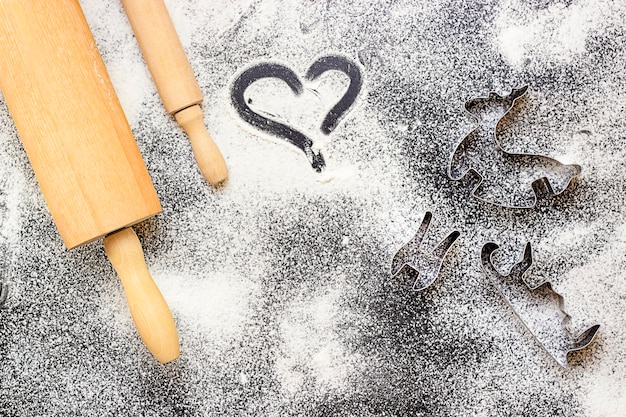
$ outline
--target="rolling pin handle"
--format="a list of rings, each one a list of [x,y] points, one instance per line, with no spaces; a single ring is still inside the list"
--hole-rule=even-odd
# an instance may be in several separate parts
[[[105,251],[111,263],[117,272],[123,285],[131,314],[139,334],[147,347],[160,363],[166,363],[178,358],[180,351],[178,335],[173,317],[166,302],[147,269],[142,248],[139,240],[133,229],[129,227],[108,235],[104,239],[104,245]]]
[[[213,186],[217,186],[223,183],[228,177],[228,169],[224,157],[206,129],[204,122],[204,118],[203,113],[199,104],[195,104],[177,112],[174,116],[178,123],[185,131],[189,137],[197,164],[201,172],[207,181]]]

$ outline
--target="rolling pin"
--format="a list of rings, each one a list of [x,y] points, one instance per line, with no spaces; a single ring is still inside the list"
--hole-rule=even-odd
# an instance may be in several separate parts
[[[121,0],[158,92],[168,113],[173,115],[189,137],[196,160],[202,174],[211,185],[219,185],[227,179],[228,171],[225,161],[219,149],[205,128],[201,106],[203,99],[201,91],[169,15],[166,7],[162,0]]]
[[[77,0],[1,0],[0,5],[0,87],[53,219],[68,250],[103,237],[106,253],[122,281],[131,313],[139,334],[150,351],[162,364],[179,357],[178,334],[169,308],[147,269],[141,245],[131,226],[160,212],[161,205],[81,8]]]

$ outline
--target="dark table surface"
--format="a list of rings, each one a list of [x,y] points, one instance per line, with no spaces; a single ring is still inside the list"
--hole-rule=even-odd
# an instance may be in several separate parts
[[[8,416],[62,415],[385,416],[618,416],[626,414],[626,304],[624,203],[626,74],[626,6],[623,2],[473,1],[166,1],[204,95],[205,121],[230,166],[230,180],[223,189],[212,189],[199,174],[186,136],[163,107],[120,4],[109,0],[81,2],[163,205],[163,213],[136,227],[150,269],[172,310],[180,334],[181,358],[161,366],[144,347],[133,325],[119,281],[99,241],[71,251],[65,249],[48,212],[4,101],[0,101],[0,236],[2,280],[9,283],[8,297],[0,314],[0,414]],[[506,152],[545,155],[583,168],[581,173],[559,197],[542,196],[534,209],[506,209],[478,200],[468,190],[468,180],[454,181],[446,174],[452,153],[474,126],[463,103],[494,91],[503,96],[526,84],[529,90],[511,111],[497,137]],[[494,262],[503,274],[521,259],[526,242],[531,242],[534,262],[526,277],[529,284],[547,281],[564,297],[573,335],[595,324],[602,325],[592,346],[569,357],[569,368],[562,368],[523,325],[482,271],[479,251],[490,240],[502,246]],[[434,213],[423,247],[433,247],[454,229],[460,232],[434,283],[423,291],[411,291],[410,283],[391,275],[391,260],[398,249],[414,235],[427,211]],[[324,156],[325,169],[316,173],[304,152],[273,132],[242,120],[232,99],[232,86],[246,69],[279,64],[303,86],[296,95],[279,77],[260,79],[246,89],[244,102],[262,118],[277,121],[312,141],[311,152]],[[312,81],[306,71],[326,56],[340,56],[350,70],[361,74],[362,84],[334,127],[322,132],[323,120],[348,88],[347,71],[328,70]]]

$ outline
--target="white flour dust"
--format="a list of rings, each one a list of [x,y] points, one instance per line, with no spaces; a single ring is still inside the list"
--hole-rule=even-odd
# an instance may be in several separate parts
[[[294,301],[281,319],[279,330],[280,343],[278,347],[280,352],[275,369],[283,388],[289,395],[293,395],[305,389],[310,389],[312,383],[314,389],[323,392],[330,390],[337,391],[345,391],[349,385],[348,382],[366,366],[362,358],[357,355],[346,352],[339,336],[337,322],[342,314],[346,314],[338,305],[343,288],[331,288],[313,296],[302,294],[299,299]]]
[[[613,20],[605,2],[576,2],[569,6],[559,3],[552,4],[543,9],[533,10],[526,2],[514,0],[503,3],[496,19],[497,44],[502,54],[512,66],[521,66],[526,58],[543,62],[568,62],[585,52],[587,37],[591,31]]]
[[[165,0],[204,95],[205,124],[226,158],[231,177],[223,190],[209,187],[198,172],[186,135],[164,109],[119,1],[81,2],[162,203],[163,213],[137,227],[149,269],[174,313],[181,341],[181,359],[165,366],[156,363],[137,335],[120,284],[98,241],[70,252],[63,249],[4,104],[0,108],[0,247],[6,247],[18,297],[0,312],[0,414],[18,416],[79,414],[98,416],[132,415],[315,416],[508,416],[617,417],[624,408],[625,372],[624,189],[624,104],[624,6],[620,2],[466,1],[396,1]],[[451,152],[472,125],[462,110],[465,100],[496,90],[505,93],[525,83],[530,88],[511,135],[516,152],[533,151],[583,166],[582,178],[562,196],[530,211],[506,210],[479,203],[445,175]],[[531,279],[549,279],[564,298],[575,331],[597,322],[602,325],[597,342],[564,372],[534,340],[481,272],[478,254],[486,240],[503,244],[502,267],[517,263],[524,243],[531,239],[536,256]],[[245,92],[251,108],[305,132],[327,161],[326,171],[317,174],[301,150],[244,122],[233,108],[230,88],[238,73],[261,61],[286,64],[303,81],[305,91],[298,97],[279,80],[260,80]],[[396,249],[414,235],[426,210],[435,213],[425,244],[431,248],[454,227],[464,232],[443,263],[441,275],[426,292],[411,292],[390,277],[390,262]],[[327,53],[348,57],[363,71],[363,88],[354,104],[329,136],[320,132],[320,122],[348,85],[343,74],[330,72],[312,84],[303,80],[308,67]]]

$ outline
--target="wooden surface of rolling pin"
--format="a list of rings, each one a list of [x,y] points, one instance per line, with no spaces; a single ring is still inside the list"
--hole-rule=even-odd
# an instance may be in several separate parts
[[[160,96],[168,113],[173,115],[189,136],[197,163],[204,177],[213,185],[218,185],[227,179],[228,173],[225,161],[219,149],[205,128],[200,105],[203,100],[201,91],[177,34],[163,0],[121,0]]]
[[[0,5],[0,87],[50,211],[65,244],[69,249],[114,233],[105,239],[108,243],[107,251],[126,288],[133,288],[127,295],[139,333],[150,350],[162,363],[175,359],[179,352],[178,336],[171,313],[161,294],[145,271],[141,247],[132,230],[126,228],[160,212],[161,208],[157,195],[84,16],[77,0],[40,1],[36,0],[1,0]],[[126,260],[124,253],[132,247],[136,254]]]

